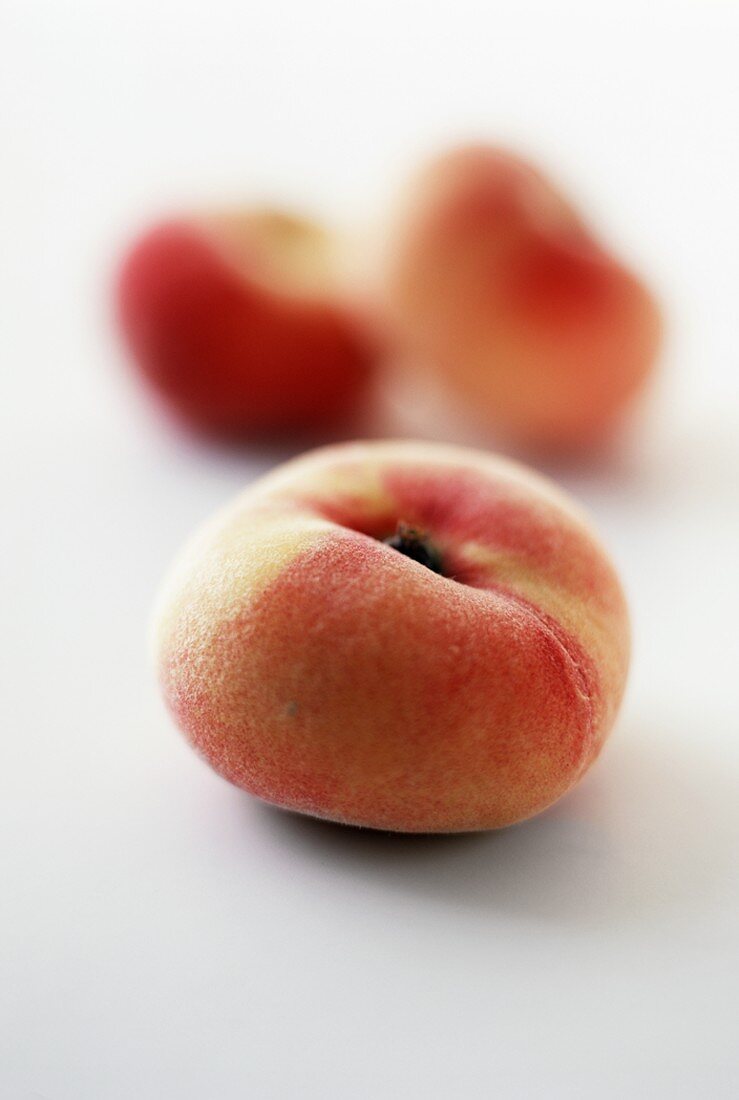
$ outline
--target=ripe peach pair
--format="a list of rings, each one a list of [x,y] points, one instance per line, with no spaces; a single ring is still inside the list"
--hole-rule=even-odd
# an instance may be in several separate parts
[[[321,428],[357,406],[379,361],[390,354],[436,376],[504,440],[538,449],[565,449],[593,444],[611,432],[644,384],[656,355],[661,330],[658,309],[642,282],[600,246],[575,210],[540,173],[514,155],[489,147],[467,147],[443,156],[419,176],[388,233],[380,264],[346,263],[340,239],[313,223],[278,212],[261,210],[183,218],[157,227],[137,243],[124,264],[119,287],[120,314],[126,338],[144,375],[181,417],[214,433],[237,435]],[[364,273],[364,280],[346,278],[349,269]]]

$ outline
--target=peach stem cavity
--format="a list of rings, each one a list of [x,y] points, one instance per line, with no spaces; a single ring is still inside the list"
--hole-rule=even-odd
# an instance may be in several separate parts
[[[426,567],[437,574],[443,575],[441,555],[426,533],[403,521],[399,521],[394,534],[383,540],[386,545],[408,557],[412,560]]]

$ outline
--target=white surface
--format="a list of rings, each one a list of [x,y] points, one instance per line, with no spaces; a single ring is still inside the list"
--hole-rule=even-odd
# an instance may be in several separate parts
[[[249,5],[6,3],[0,40],[3,169],[0,179],[3,536],[1,801],[0,1094],[9,1100],[146,1100],[506,1098],[729,1098],[739,1093],[735,1040],[739,951],[737,666],[739,465],[737,372],[739,9],[732,3],[498,4],[312,3]],[[110,258],[147,208],[272,190],[348,216],[375,201],[417,154],[462,131],[500,136],[542,155],[658,284],[672,311],[672,340],[651,414],[622,458],[562,478],[590,509],[623,572],[633,608],[636,646],[629,696],[610,748],[577,792],[531,824],[494,835],[441,839],[383,837],[307,822],[267,809],[213,777],[181,743],[160,706],[145,658],[146,621],[154,588],[186,532],[275,456],[220,454],[165,431],[133,388],[106,323],[106,281]]]

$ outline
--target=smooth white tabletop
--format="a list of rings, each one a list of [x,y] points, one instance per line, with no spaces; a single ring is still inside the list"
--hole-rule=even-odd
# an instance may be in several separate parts
[[[739,1095],[737,1048],[739,933],[739,213],[739,7],[731,3],[401,3],[144,4],[5,1],[0,34],[0,217],[2,556],[0,839],[0,1097],[14,1100],[527,1100],[727,1098]],[[404,171],[452,137],[480,134],[511,141],[550,166],[611,240],[653,280],[671,312],[671,338],[651,405],[617,454],[592,466],[553,471],[591,512],[622,573],[633,611],[636,650],[627,700],[607,752],[578,790],[541,818],[497,834],[438,839],[383,836],[304,820],[266,807],[213,776],[182,743],[161,706],[146,656],[146,627],[153,594],[167,564],[190,529],[283,452],[223,452],[185,438],[160,421],[133,381],[109,324],[108,279],[116,254],[143,219],[173,207],[274,195],[346,220],[380,209]],[[393,431],[431,431],[400,406]]]

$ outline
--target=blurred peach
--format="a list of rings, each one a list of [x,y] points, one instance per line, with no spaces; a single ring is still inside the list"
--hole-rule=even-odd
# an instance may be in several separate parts
[[[484,145],[456,148],[430,165],[411,188],[387,257],[387,300],[392,324],[406,354],[438,376],[508,441],[540,449],[568,449],[592,445],[610,434],[646,382],[656,359],[662,327],[659,308],[642,282],[598,242],[573,207],[538,170],[507,151]]]
[[[308,429],[336,421],[350,411],[363,391],[377,353],[356,311],[342,295],[333,237],[318,224],[275,210],[257,209],[174,220],[154,227],[137,241],[122,265],[118,289],[119,315],[124,336],[143,375],[179,417],[208,432],[233,436]]]

